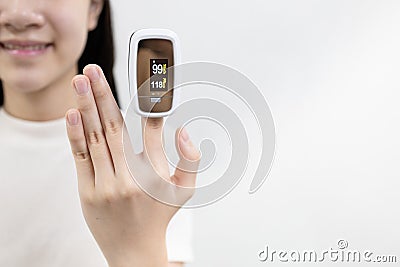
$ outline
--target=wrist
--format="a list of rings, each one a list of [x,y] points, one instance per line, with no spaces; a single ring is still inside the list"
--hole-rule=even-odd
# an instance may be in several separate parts
[[[167,251],[165,238],[161,239],[147,239],[145,244],[139,242],[135,242],[135,246],[127,252],[116,252],[112,255],[108,261],[110,267],[168,267],[168,262]]]

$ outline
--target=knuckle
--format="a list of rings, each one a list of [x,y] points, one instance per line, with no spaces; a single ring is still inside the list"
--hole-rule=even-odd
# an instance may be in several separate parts
[[[101,101],[105,100],[108,96],[108,91],[103,88],[104,86],[103,82],[101,80],[93,82],[95,87],[99,88],[100,87],[102,89],[94,90],[94,95],[96,99]]]
[[[83,139],[81,134],[76,132],[77,131],[73,132],[71,132],[73,131],[69,132],[69,140],[71,144],[73,147],[79,145],[79,144]]]
[[[117,119],[110,119],[105,121],[105,128],[106,134],[115,135],[121,132],[122,127],[122,123],[121,120]]]
[[[106,190],[102,193],[102,200],[106,203],[111,203],[115,202],[118,198],[118,197],[114,190],[108,189]]]
[[[80,198],[81,200],[84,204],[92,206],[96,204],[96,201],[95,197],[91,194],[82,194],[84,193],[80,194]]]
[[[125,187],[121,188],[119,194],[122,199],[130,199],[135,197],[138,196],[140,190],[139,190],[132,186],[128,185],[129,186],[123,186]]]
[[[105,142],[104,134],[103,134],[102,130],[94,130],[87,133],[87,138],[88,144],[93,145],[95,145],[104,144]]]
[[[92,108],[92,103],[88,102],[89,101],[84,101],[84,102],[80,104],[79,109],[82,113],[87,113],[91,112]]]
[[[90,155],[88,151],[74,151],[73,153],[75,160],[79,162],[84,161],[86,161],[90,159]]]

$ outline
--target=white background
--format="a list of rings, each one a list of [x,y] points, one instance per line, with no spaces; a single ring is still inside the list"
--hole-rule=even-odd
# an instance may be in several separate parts
[[[284,0],[280,1],[260,0],[234,1],[230,0],[122,1],[113,0],[117,55],[116,77],[124,109],[129,101],[127,75],[128,40],[131,32],[139,28],[159,27],[172,29],[181,37],[183,61],[211,61],[228,65],[244,73],[258,85],[270,105],[276,123],[277,145],[275,162],[267,181],[254,196],[247,193],[251,179],[257,165],[257,138],[250,138],[252,157],[248,172],[236,189],[222,200],[212,205],[194,210],[194,237],[195,261],[189,267],[238,266],[265,266],[272,264],[258,261],[257,254],[266,245],[275,250],[324,250],[337,247],[337,240],[346,239],[351,250],[370,250],[376,254],[400,256],[400,217],[399,212],[400,190],[400,126],[400,0],[325,0]],[[198,138],[197,132],[189,132],[193,138]],[[332,266],[327,261],[319,266]],[[292,266],[310,266],[297,263]]]

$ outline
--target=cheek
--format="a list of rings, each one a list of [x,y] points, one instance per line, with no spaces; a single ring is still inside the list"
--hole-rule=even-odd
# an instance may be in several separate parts
[[[70,16],[60,17],[59,15],[55,18],[54,18],[57,23],[58,24],[54,24],[54,29],[55,33],[54,40],[55,44],[54,51],[59,59],[64,62],[58,62],[62,65],[68,65],[75,64],[79,59],[85,47],[87,39],[87,23],[83,14],[80,16]]]

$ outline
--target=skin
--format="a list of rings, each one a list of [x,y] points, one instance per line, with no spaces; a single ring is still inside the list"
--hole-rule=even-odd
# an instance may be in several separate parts
[[[168,266],[165,239],[167,226],[173,215],[178,211],[179,207],[168,206],[152,198],[142,191],[132,178],[125,161],[122,138],[124,131],[123,119],[105,78],[99,67],[95,65],[89,65],[84,70],[84,75],[78,75],[72,80],[75,86],[78,109],[72,109],[67,112],[67,130],[78,173],[78,186],[84,215],[90,229],[108,261],[111,267],[134,266]],[[143,118],[142,123],[143,127],[145,152],[129,157],[137,167],[133,171],[134,175],[151,182],[153,187],[165,193],[168,189],[162,182],[164,178],[175,186],[174,190],[168,192],[171,199],[178,199],[179,204],[183,205],[194,193],[194,189],[181,191],[177,186],[194,188],[197,170],[200,158],[200,153],[190,140],[186,132],[176,129],[176,142],[180,159],[178,166],[191,171],[187,172],[177,168],[172,176],[169,175],[168,163],[163,152],[162,129],[162,119],[150,119],[145,124]]]
[[[168,191],[170,197],[177,199],[179,204],[185,203],[193,194],[193,190],[180,190],[179,186],[194,187],[200,157],[200,153],[190,140],[184,130],[177,129],[176,138],[177,150],[181,159],[178,166],[191,169],[189,173],[178,168],[172,176],[169,175],[168,165],[162,149],[162,119],[142,119],[143,140],[145,151],[132,157],[137,167],[129,173],[122,148],[123,119],[101,69],[95,65],[90,65],[85,68],[83,75],[77,75],[77,63],[86,43],[88,32],[96,27],[98,18],[103,6],[103,0],[0,0],[0,41],[12,39],[32,39],[52,43],[52,47],[46,54],[30,59],[17,59],[0,50],[0,78],[3,84],[4,106],[5,111],[18,118],[34,121],[46,121],[65,117],[67,121],[67,132],[76,165],[82,209],[87,223],[108,262],[110,267],[141,266],[183,266],[183,263],[167,263],[165,239],[166,229],[170,220],[179,208],[160,203],[143,192],[134,181],[132,175],[151,181],[152,185],[163,190],[160,178],[167,180],[175,189]],[[87,92],[79,94],[85,87]]]
[[[17,59],[0,50],[0,77],[2,81],[5,98],[4,107],[10,114],[23,119],[37,121],[42,121],[60,118],[64,115],[68,108],[75,105],[72,89],[69,82],[77,72],[77,62],[85,46],[88,31],[94,29],[97,25],[97,20],[102,8],[102,2],[98,0],[93,1],[85,0],[37,0],[33,1],[21,0],[0,0],[0,41],[12,39],[31,39],[53,44],[49,52],[39,57],[28,59]]]

